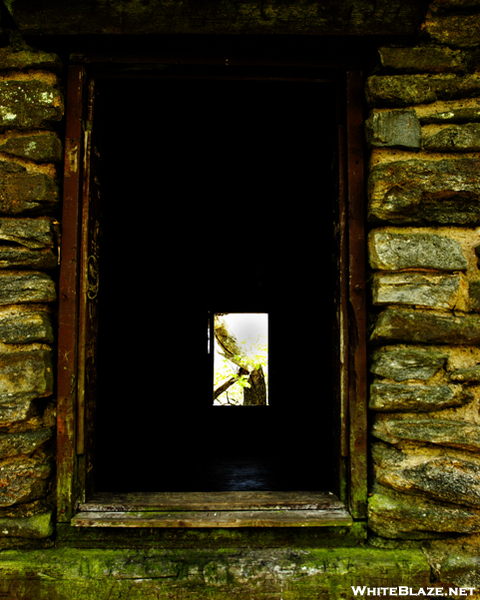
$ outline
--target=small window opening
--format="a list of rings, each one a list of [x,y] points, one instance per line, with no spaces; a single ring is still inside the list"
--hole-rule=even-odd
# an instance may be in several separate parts
[[[215,406],[259,406],[268,405],[268,315],[264,313],[214,313],[213,318],[214,335],[213,340],[214,375],[213,396]]]

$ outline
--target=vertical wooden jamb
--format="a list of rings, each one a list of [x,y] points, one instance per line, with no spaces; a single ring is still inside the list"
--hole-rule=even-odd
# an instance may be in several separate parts
[[[88,90],[87,106],[84,125],[84,137],[82,183],[81,232],[81,242],[79,284],[79,325],[78,358],[77,412],[77,454],[85,454],[85,408],[87,350],[89,341],[88,337],[89,311],[88,300],[91,295],[90,290],[89,263],[93,262],[94,266],[91,270],[98,274],[97,262],[98,256],[91,257],[90,253],[91,215],[91,170],[92,136],[94,93],[94,81],[91,79]],[[94,295],[95,299],[98,291],[96,288]]]
[[[84,92],[85,84],[85,74],[82,66],[71,66],[68,73],[66,133],[65,150],[61,258],[59,289],[59,322],[57,387],[58,397],[57,420],[57,517],[59,522],[69,521],[73,515],[76,503],[76,409],[77,373],[78,315],[78,287],[80,240],[80,220],[82,177]]]
[[[347,218],[348,199],[347,194],[348,189],[345,108],[344,96],[345,92],[343,86],[340,92],[337,88],[338,136],[338,205],[336,213],[336,248],[338,280],[336,318],[338,353],[336,371],[338,372],[335,390],[339,413],[339,421],[337,425],[340,437],[338,447],[334,449],[338,454],[338,480],[337,484],[339,499],[348,504],[348,467],[349,445],[348,402],[349,398],[348,379],[349,352],[348,343],[348,289],[349,283],[348,262],[348,251],[349,253]]]
[[[101,160],[98,131],[100,123],[97,123],[94,131],[94,111],[96,92],[95,79],[91,78],[88,85],[88,98],[84,137],[83,195],[82,208],[81,259],[80,283],[79,326],[79,355],[78,418],[79,426],[77,438],[77,453],[82,454],[81,487],[86,496],[94,492],[94,480],[95,462],[93,425],[96,420],[97,384],[98,313],[98,297],[100,281],[99,276],[99,263],[101,228],[101,195],[100,191],[101,179]]]
[[[367,331],[366,310],[366,294],[365,235],[363,137],[363,73],[358,70],[347,71],[347,130],[348,148],[347,152],[349,265],[349,334],[348,346],[350,354],[349,359],[349,413],[350,435],[350,510],[354,518],[362,518],[366,516],[367,491],[367,363],[366,340]]]

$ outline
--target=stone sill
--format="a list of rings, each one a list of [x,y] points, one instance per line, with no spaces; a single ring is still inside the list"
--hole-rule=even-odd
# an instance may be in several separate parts
[[[248,527],[318,527],[349,526],[353,525],[353,520],[343,504],[332,493],[290,492],[217,492],[207,493],[194,492],[190,493],[97,494],[88,502],[80,505],[79,511],[70,523],[75,527],[127,527],[166,528],[225,528]]]

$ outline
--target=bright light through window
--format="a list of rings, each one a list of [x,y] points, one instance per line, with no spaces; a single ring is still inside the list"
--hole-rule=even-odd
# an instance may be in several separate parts
[[[213,342],[214,362],[214,405],[229,405],[233,406],[250,405],[268,405],[268,313],[214,313],[214,338]]]

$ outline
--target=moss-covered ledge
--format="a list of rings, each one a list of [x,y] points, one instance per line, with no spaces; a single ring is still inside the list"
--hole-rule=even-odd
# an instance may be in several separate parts
[[[138,600],[177,598],[224,600],[257,600],[279,598],[284,600],[333,599],[352,597],[351,585],[395,587],[402,585],[414,587],[430,585],[430,566],[421,550],[393,550],[362,547],[335,549],[330,548],[312,549],[224,550],[96,549],[74,549],[70,548],[24,551],[7,550],[0,553],[0,597],[28,600]]]

